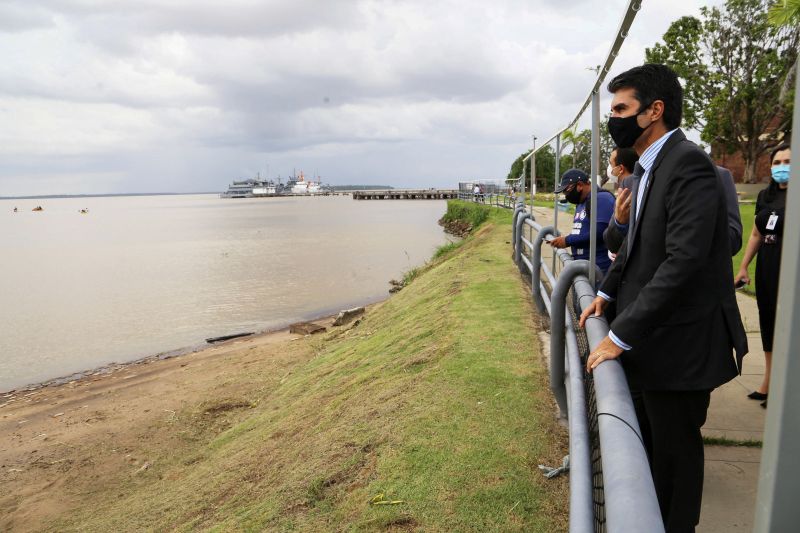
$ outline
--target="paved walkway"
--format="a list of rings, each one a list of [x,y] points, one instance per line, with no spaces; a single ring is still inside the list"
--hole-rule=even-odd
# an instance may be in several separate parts
[[[698,533],[718,533],[738,531],[751,531],[753,523],[761,453],[761,448],[734,446],[706,446],[704,495],[700,525],[697,529]],[[754,440],[762,441],[766,410],[761,407],[758,401],[749,400],[746,395],[757,388],[762,380],[765,368],[764,354],[761,345],[757,306],[754,298],[737,292],[737,300],[748,337],[750,351],[744,360],[742,375],[713,392],[707,420],[703,430],[705,436],[740,441]],[[548,225],[553,223],[553,209],[534,208],[534,214],[539,224]],[[570,213],[559,213],[559,228],[562,233],[570,232],[572,220]],[[543,251],[543,261],[548,262],[552,256],[548,246]]]

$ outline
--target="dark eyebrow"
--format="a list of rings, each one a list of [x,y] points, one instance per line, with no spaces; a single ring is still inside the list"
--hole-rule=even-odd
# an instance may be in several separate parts
[[[628,107],[627,104],[623,103],[619,103],[611,108],[613,110],[611,111],[616,111],[618,112],[624,110]]]

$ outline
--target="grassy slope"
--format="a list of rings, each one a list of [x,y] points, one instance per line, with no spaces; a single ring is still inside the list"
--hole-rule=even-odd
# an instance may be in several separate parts
[[[566,480],[544,480],[535,465],[559,463],[566,450],[565,435],[555,423],[544,370],[537,352],[531,306],[509,255],[510,214],[496,211],[477,233],[456,249],[445,251],[406,287],[349,331],[336,330],[326,337],[297,340],[316,355],[302,359],[285,377],[264,376],[265,386],[247,399],[253,406],[228,429],[217,433],[193,427],[203,406],[190,406],[172,422],[185,438],[167,449],[151,451],[156,457],[152,469],[92,495],[67,521],[51,525],[55,530],[164,530],[336,531],[409,530],[440,531],[556,531],[566,529]],[[377,494],[405,503],[381,506],[369,504]]]

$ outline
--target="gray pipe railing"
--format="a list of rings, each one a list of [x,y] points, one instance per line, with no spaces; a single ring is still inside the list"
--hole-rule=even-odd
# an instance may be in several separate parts
[[[539,287],[541,283],[541,275],[542,267],[547,268],[542,262],[541,257],[541,247],[547,236],[557,236],[558,232],[553,226],[540,228],[533,243],[532,252],[532,273],[531,271],[532,286]],[[541,291],[534,291],[533,298],[539,312],[543,312],[545,308],[544,302]],[[551,288],[553,284],[551,280]]]
[[[522,225],[526,219],[533,218],[531,214],[525,211],[520,211],[517,215],[517,217],[514,222],[514,225],[516,229],[515,235],[514,260],[521,270],[522,268],[520,257],[522,252]]]
[[[660,532],[664,529],[647,457],[626,378],[619,360],[610,360],[598,365],[593,372],[602,462],[607,526],[607,531],[637,531]],[[590,349],[594,349],[608,334],[609,328],[605,318],[592,316],[586,320],[585,329]],[[581,312],[593,301],[596,295],[588,280],[579,278],[574,285]]]
[[[565,368],[566,372],[568,409],[570,414],[568,421],[569,427],[570,475],[570,516],[569,521],[571,533],[580,533],[594,531],[593,475],[591,461],[591,446],[587,408],[587,401],[583,378],[583,366],[575,333],[570,318],[565,315],[565,322],[567,326]]]
[[[567,302],[567,295],[571,287],[578,303],[578,314],[587,307],[596,295],[589,278],[592,269],[599,280],[601,273],[586,260],[574,261],[566,250],[556,250],[555,256],[561,261],[562,269],[557,278],[541,260],[541,245],[552,237],[555,228],[539,226],[524,210],[515,212],[515,257],[521,270],[527,269],[531,273],[533,299],[544,308],[551,318],[550,385],[559,408],[559,416],[569,420],[571,476],[570,531],[591,531],[592,527],[585,527],[587,514],[593,517],[592,481],[587,412],[582,362],[578,353],[577,340]],[[609,532],[660,532],[664,530],[647,458],[625,376],[619,361],[608,361],[597,367],[593,374],[601,453],[606,527]],[[585,331],[590,348],[594,348],[608,334],[608,325],[603,317],[592,317],[587,320]],[[523,238],[522,228],[526,224],[538,233],[532,240]],[[550,296],[540,278],[544,271],[552,290]],[[524,245],[530,249],[531,260],[522,253]],[[563,317],[563,321],[552,318]]]

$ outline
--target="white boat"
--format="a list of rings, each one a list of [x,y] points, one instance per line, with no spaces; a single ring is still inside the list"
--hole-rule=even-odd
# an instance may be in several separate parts
[[[291,194],[313,194],[320,193],[322,189],[320,182],[306,181],[302,172],[301,172],[295,183],[291,186]]]

